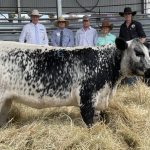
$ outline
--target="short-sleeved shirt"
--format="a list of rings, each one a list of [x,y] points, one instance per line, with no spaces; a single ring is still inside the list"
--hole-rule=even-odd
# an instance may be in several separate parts
[[[109,32],[106,36],[102,36],[98,37],[96,44],[96,46],[104,45],[108,44],[112,44],[115,43],[116,36],[110,33]]]
[[[141,23],[137,21],[133,20],[132,21],[128,28],[126,25],[126,22],[125,22],[121,25],[120,30],[119,37],[121,37],[125,40],[128,41],[135,38],[145,38],[146,36],[145,32],[144,31]]]

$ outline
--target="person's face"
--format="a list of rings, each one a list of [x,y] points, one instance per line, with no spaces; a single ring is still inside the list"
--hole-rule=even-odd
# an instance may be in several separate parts
[[[39,16],[32,15],[31,18],[33,24],[37,24],[39,20]]]
[[[130,14],[126,13],[128,14],[124,14],[125,21],[129,21],[128,22],[132,20],[132,14],[128,13]]]
[[[110,28],[108,27],[102,27],[101,32],[101,33],[105,35],[109,33],[110,32]]]
[[[83,20],[83,26],[84,28],[88,28],[90,25],[90,21],[88,20]]]
[[[58,24],[59,28],[63,29],[64,27],[65,29],[65,22],[64,21],[60,21]]]

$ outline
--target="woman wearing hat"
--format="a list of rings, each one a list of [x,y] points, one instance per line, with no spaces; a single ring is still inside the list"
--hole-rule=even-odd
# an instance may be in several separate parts
[[[104,19],[102,23],[102,26],[100,26],[101,31],[101,35],[102,36],[98,37],[96,45],[98,46],[102,45],[111,44],[115,43],[116,36],[110,33],[111,29],[112,31],[113,26],[114,25],[110,23],[109,20],[105,19]]]
[[[68,47],[70,47],[74,46],[74,41],[73,32],[69,29],[65,28],[69,25],[69,21],[65,20],[63,17],[59,17],[57,21],[54,22],[54,24],[57,28],[58,29],[54,30],[51,36],[51,40],[52,46]]]
[[[19,42],[25,43],[24,42],[32,44],[44,45],[48,45],[48,39],[46,30],[44,26],[45,25],[43,25],[39,23],[39,19],[40,15],[38,10],[34,9],[31,13],[30,18],[31,16],[31,23],[26,24],[23,28],[23,29],[19,38]]]
[[[136,13],[136,11],[131,11],[133,10],[129,7],[126,7],[124,10],[124,12],[120,12],[119,15],[122,17],[124,17],[125,21],[121,26],[120,29],[119,37],[121,37],[127,41],[128,41],[135,38],[139,38],[142,43],[146,42],[145,41],[146,35],[144,31],[141,23],[137,21],[133,20],[133,17]]]

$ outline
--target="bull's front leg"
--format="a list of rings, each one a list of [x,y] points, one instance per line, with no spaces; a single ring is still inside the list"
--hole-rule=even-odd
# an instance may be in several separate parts
[[[4,125],[7,121],[8,114],[12,104],[12,99],[8,96],[7,92],[1,91],[0,89],[0,126]]]
[[[92,100],[92,88],[90,89],[89,85],[82,87],[80,93],[80,99],[81,97],[80,102],[80,107],[81,115],[83,119],[83,120],[88,127],[91,127],[93,123],[94,113],[94,108]]]

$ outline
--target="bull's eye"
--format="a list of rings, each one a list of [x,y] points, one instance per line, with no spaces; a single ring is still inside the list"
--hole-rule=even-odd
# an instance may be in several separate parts
[[[144,57],[146,55],[144,53],[135,49],[135,53],[137,57]]]

